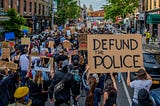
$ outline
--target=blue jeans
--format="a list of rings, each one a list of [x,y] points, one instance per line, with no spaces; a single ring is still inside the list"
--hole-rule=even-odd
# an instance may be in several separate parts
[[[118,72],[118,80],[120,83],[121,79],[121,72]]]
[[[27,71],[25,70],[21,70],[21,86],[25,86],[26,82],[26,77]]]

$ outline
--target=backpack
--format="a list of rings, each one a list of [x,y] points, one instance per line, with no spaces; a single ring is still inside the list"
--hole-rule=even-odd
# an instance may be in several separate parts
[[[57,83],[54,87],[54,93],[56,94],[63,90],[64,90],[65,86],[68,85],[69,87],[69,82],[71,82],[71,75],[73,74],[67,73],[66,73],[61,81]]]

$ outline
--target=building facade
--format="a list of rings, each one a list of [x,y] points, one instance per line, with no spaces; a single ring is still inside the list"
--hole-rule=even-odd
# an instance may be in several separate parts
[[[146,29],[146,30],[150,31],[151,35],[154,37],[160,37],[160,0],[140,0],[140,10],[139,8],[140,12],[139,17],[141,20],[143,25]]]
[[[13,8],[21,15],[25,18],[26,18],[27,22],[27,26],[32,28],[32,32],[39,32],[43,30],[47,26],[51,26],[51,18],[52,4],[52,0],[0,0],[0,12],[6,12],[8,9]]]

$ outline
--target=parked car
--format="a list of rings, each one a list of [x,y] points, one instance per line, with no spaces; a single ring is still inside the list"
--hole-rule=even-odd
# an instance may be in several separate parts
[[[152,77],[153,83],[154,84],[160,84],[160,52],[156,51],[144,51],[143,54],[143,59],[144,67],[149,75]]]
[[[149,75],[152,77],[153,84],[156,85],[160,85],[160,52],[156,51],[152,52],[154,51],[143,51],[143,61],[144,67]],[[136,74],[138,73],[134,72],[131,74],[131,80],[137,79],[136,78]]]

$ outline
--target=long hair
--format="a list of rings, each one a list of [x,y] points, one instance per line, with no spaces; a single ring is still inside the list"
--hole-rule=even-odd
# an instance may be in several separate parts
[[[106,82],[105,86],[104,91],[108,93],[108,95],[112,96],[112,93],[113,95],[116,91],[115,87],[114,89],[113,81],[111,79],[107,79]]]
[[[87,95],[85,104],[87,104],[84,106],[94,106],[94,93],[97,83],[97,82],[95,77],[90,77],[89,79],[89,83],[90,89],[88,95]]]
[[[37,84],[38,84],[38,86],[43,83],[42,72],[40,71],[38,71],[35,76],[33,82]]]

